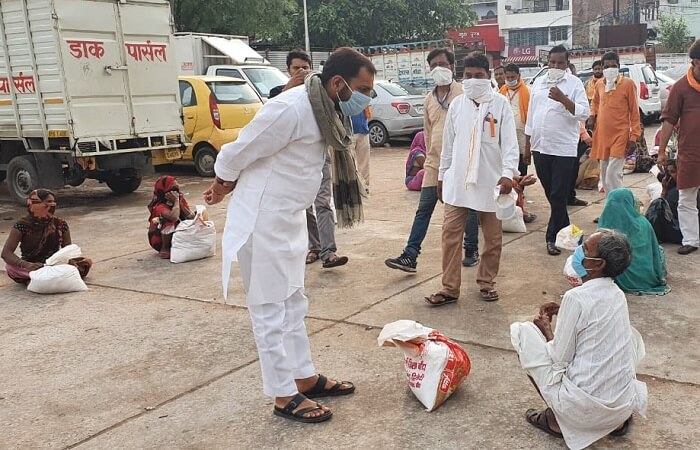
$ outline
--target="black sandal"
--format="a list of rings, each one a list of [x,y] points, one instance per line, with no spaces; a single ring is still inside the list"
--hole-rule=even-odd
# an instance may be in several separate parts
[[[334,254],[324,261],[322,265],[323,268],[332,268],[342,266],[348,263],[349,259],[345,256],[338,256]]]
[[[453,303],[454,303],[459,299],[456,297],[452,297],[448,295],[440,293],[436,293],[431,295],[430,297],[426,297],[424,298],[427,303],[433,307],[437,307]]]
[[[327,397],[349,395],[355,392],[355,387],[353,383],[346,381],[336,381],[335,385],[328,389],[325,387],[328,381],[326,376],[319,374],[317,383],[313,388],[308,391],[301,393],[305,396],[310,399],[322,397]],[[351,387],[345,388],[340,388],[344,385],[348,385]]]
[[[526,419],[529,423],[543,431],[555,437],[560,438],[564,438],[561,432],[554,431],[550,426],[547,417],[547,412],[552,410],[549,408],[539,412],[534,409],[528,409],[526,413]]]
[[[630,416],[622,425],[621,427],[609,433],[609,436],[617,437],[624,436],[629,430],[630,425],[632,420],[632,416]]]
[[[283,409],[275,405],[273,412],[276,415],[287,419],[304,423],[317,423],[329,420],[332,416],[332,411],[326,411],[322,415],[314,417],[305,417],[304,415],[310,412],[323,409],[317,402],[315,407],[304,408],[294,412],[294,410],[308,398],[299,392]]]
[[[555,243],[549,242],[547,244],[547,251],[549,255],[553,256],[557,256],[561,254],[561,250],[560,249],[556,247]]]

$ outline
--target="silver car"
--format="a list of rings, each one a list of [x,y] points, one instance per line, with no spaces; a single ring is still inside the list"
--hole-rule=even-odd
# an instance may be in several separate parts
[[[665,107],[671,90],[676,80],[660,72],[656,72],[656,76],[659,83],[661,104],[662,112]]]
[[[423,118],[424,96],[414,89],[391,81],[377,80],[374,84],[374,88],[371,94],[372,98],[371,107],[372,117],[369,122],[369,137],[371,145],[375,147],[384,145],[392,138],[403,136],[409,136],[423,129]]]

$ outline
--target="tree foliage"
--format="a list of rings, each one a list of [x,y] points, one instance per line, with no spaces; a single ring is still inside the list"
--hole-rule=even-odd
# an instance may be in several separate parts
[[[438,39],[444,38],[448,30],[462,28],[476,22],[477,16],[468,6],[463,5],[461,0],[307,0],[309,23],[309,34],[312,47],[328,49],[346,45],[359,46]],[[303,46],[304,37],[302,0],[170,0],[177,31],[247,35],[257,40],[263,40],[282,46]]]
[[[688,50],[689,42],[689,29],[683,16],[670,13],[672,14],[661,14],[656,30],[660,41],[667,50],[674,53],[682,53]]]

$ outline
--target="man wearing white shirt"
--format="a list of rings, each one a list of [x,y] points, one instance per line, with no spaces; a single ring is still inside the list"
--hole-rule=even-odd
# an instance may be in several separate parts
[[[310,399],[318,397],[353,394],[353,383],[336,381],[317,374],[313,364],[309,341],[304,321],[308,306],[304,288],[305,259],[308,241],[305,211],[313,202],[319,190],[325,157],[329,147],[333,153],[334,188],[339,222],[351,227],[362,217],[360,184],[356,178],[357,170],[349,148],[351,140],[350,117],[362,111],[369,103],[376,70],[369,59],[351,48],[340,48],[329,57],[321,74],[307,76],[303,85],[286,91],[268,102],[242,131],[236,141],[223,146],[215,165],[216,179],[204,195],[207,204],[216,204],[232,191],[222,243],[223,262],[222,271],[225,296],[232,261],[238,261],[259,357],[265,394],[274,398],[274,415],[309,424],[331,419],[332,411]]]
[[[441,159],[438,175],[438,197],[445,205],[442,239],[442,290],[425,299],[431,306],[440,306],[455,302],[460,295],[461,275],[461,258],[460,245],[465,229],[465,221],[470,209],[477,212],[485,239],[477,276],[482,300],[487,301],[499,300],[494,280],[498,273],[502,248],[502,235],[501,222],[496,216],[495,189],[502,194],[510,194],[512,187],[512,178],[518,174],[519,154],[514,117],[507,98],[493,91],[490,82],[490,69],[488,59],[482,54],[476,53],[465,57],[464,66],[463,94],[456,98],[449,107],[444,129]]]
[[[578,162],[577,153],[580,130],[580,121],[586,120],[591,112],[584,86],[580,79],[568,72],[569,58],[568,50],[562,46],[557,46],[550,49],[548,75],[537,80],[533,86],[525,130],[526,137],[525,160],[529,165],[533,152],[536,170],[551,208],[551,212],[546,235],[547,252],[551,255],[558,255],[562,252],[555,246],[556,234],[570,223],[567,210],[567,203],[571,187],[574,168]]]
[[[625,296],[613,279],[628,269],[632,256],[632,249],[625,235],[609,230],[600,230],[579,246],[572,256],[572,267],[581,279],[582,285],[566,292],[560,306],[555,303],[546,303],[532,322],[520,322],[511,324],[511,341],[518,354],[521,366],[527,373],[548,407],[542,411],[531,409],[526,412],[527,421],[538,428],[565,441],[569,448],[576,450],[585,448],[606,435],[620,436],[627,433],[633,412],[645,415],[648,397],[646,384],[636,379],[636,366],[644,356],[644,345],[640,335],[631,325]],[[556,331],[552,331],[552,318],[557,314]]]

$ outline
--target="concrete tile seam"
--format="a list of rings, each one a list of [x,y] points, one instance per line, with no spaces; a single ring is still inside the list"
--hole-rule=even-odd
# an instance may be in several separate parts
[[[93,263],[102,263],[129,256],[135,255],[141,253],[145,253],[150,251],[154,251],[151,249],[142,249],[144,250],[133,251],[135,252],[127,253],[122,255],[118,255],[106,258],[106,259],[95,259],[94,258]]]

